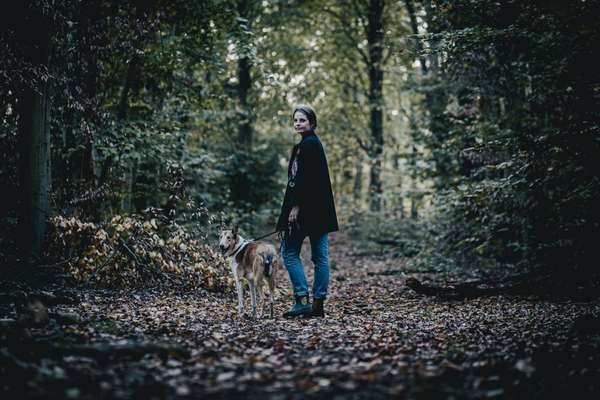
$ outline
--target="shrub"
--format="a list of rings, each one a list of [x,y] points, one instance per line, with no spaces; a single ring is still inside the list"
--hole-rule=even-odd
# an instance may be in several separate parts
[[[148,213],[144,215],[117,215],[107,222],[98,224],[82,221],[74,217],[68,218],[61,216],[54,217],[51,222],[54,228],[53,241],[70,257],[65,270],[79,282],[90,282],[106,287],[135,287],[168,283],[193,288],[203,287],[211,290],[224,291],[231,289],[233,283],[224,260],[202,237],[198,238],[194,237],[182,226],[155,213]]]

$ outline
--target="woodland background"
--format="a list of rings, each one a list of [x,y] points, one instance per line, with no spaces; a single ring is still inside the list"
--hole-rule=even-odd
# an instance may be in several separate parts
[[[377,242],[399,255],[418,256],[415,263],[435,268],[472,264],[525,270],[539,268],[556,276],[561,290],[572,293],[597,281],[599,206],[597,109],[600,92],[598,66],[593,57],[600,38],[595,19],[600,9],[597,1],[359,1],[277,1],[227,0],[123,1],[39,0],[14,3],[2,15],[0,76],[2,181],[0,258],[5,276],[12,276],[25,265],[48,264],[71,258],[82,267],[82,251],[88,252],[88,272],[95,270],[110,251],[125,252],[115,241],[113,229],[124,229],[123,237],[134,240],[133,230],[152,220],[151,232],[160,236],[150,245],[159,252],[163,239],[173,238],[174,230],[207,245],[220,223],[239,222],[249,236],[269,232],[278,216],[289,149],[297,140],[290,128],[290,112],[299,101],[312,104],[319,114],[319,132],[326,147],[342,228],[364,242]],[[132,214],[139,224],[119,228],[119,219]],[[102,230],[106,238],[89,239]]]

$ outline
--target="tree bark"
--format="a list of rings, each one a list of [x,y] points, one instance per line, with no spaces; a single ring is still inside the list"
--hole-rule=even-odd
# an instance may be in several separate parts
[[[357,203],[362,205],[363,179],[363,160],[361,156],[357,156],[355,160],[355,174],[354,178],[353,191],[354,199]]]
[[[239,143],[248,149],[251,147],[253,141],[252,112],[248,99],[252,83],[251,74],[252,63],[244,48],[238,48],[239,56],[237,67],[238,83],[237,88],[239,105],[238,116],[238,139]],[[238,4],[239,26],[243,39],[239,45],[241,47],[248,44],[246,42],[247,39],[245,35],[250,32],[251,8],[251,0],[239,0]]]
[[[117,112],[117,117],[118,121],[122,122],[126,120],[129,108],[129,100],[131,94],[139,90],[141,63],[138,56],[134,55],[129,63],[126,77],[124,83]],[[127,212],[131,212],[132,196],[132,191],[136,172],[135,167],[135,163],[131,160],[129,160],[123,175],[123,179],[125,184],[125,191],[122,199],[121,200],[121,209]],[[111,158],[107,162],[112,163]]]
[[[422,53],[423,48],[422,43],[418,35],[419,35],[418,24],[415,11],[414,4],[412,0],[405,0],[405,2],[410,21],[412,31],[415,36],[415,40],[417,55],[421,68],[423,75],[428,75],[428,69],[426,61],[426,57]]]
[[[252,85],[252,78],[251,74],[252,66],[252,60],[248,51],[252,47],[251,38],[251,23],[254,1],[252,0],[237,0],[238,24],[238,32],[237,53],[238,57],[237,66],[237,73],[238,83],[234,87],[238,102],[236,111],[238,134],[237,143],[239,147],[236,156],[236,162],[238,165],[245,166],[250,162],[250,154],[254,138],[253,125],[253,113],[249,98]],[[230,181],[231,195],[232,200],[239,205],[245,204],[252,196],[252,188],[248,180],[243,177],[238,175]]]
[[[410,127],[411,135],[413,139],[413,143],[411,147],[410,161],[411,187],[412,191],[411,196],[411,204],[410,215],[411,219],[416,220],[418,217],[418,204],[420,201],[420,197],[417,196],[417,158],[418,154],[415,142],[417,137],[418,129],[416,118],[414,117],[414,113],[413,111],[409,117],[410,123]]]
[[[36,87],[26,86],[21,88],[18,107],[19,119],[20,180],[22,191],[20,230],[20,243],[24,255],[32,261],[39,258],[43,245],[47,218],[50,212],[49,201],[49,193],[51,189],[50,150],[50,119],[49,84],[46,78],[41,78],[41,84]],[[27,22],[24,26],[23,39],[23,47],[26,59],[35,67],[47,67],[50,53],[49,24],[40,14],[28,17]]]
[[[382,69],[384,32],[383,21],[384,0],[369,0],[367,38],[369,53],[368,73],[369,79],[369,95],[371,142],[371,155],[372,159],[369,188],[370,190],[370,209],[378,212],[381,208],[382,189],[381,174],[382,159],[384,145],[383,112],[384,101],[382,88],[384,74]]]
[[[252,82],[250,73],[251,71],[251,63],[247,56],[238,60],[238,77],[239,81],[238,90],[239,106],[240,108],[238,112],[239,119],[238,132],[238,142],[249,149],[252,145],[253,139],[252,112],[248,102],[248,95]]]

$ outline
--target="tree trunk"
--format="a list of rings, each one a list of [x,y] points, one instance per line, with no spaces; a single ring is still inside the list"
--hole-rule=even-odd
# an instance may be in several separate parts
[[[238,112],[239,119],[238,126],[238,142],[248,149],[252,146],[253,138],[252,116],[252,112],[248,102],[248,95],[252,83],[250,74],[251,68],[250,60],[246,57],[238,59],[238,75],[239,83],[238,88],[239,106],[240,108]]]
[[[238,5],[239,25],[242,37],[240,38],[239,49],[238,48],[239,57],[237,65],[238,84],[237,88],[239,104],[238,117],[239,117],[238,126],[238,139],[239,143],[248,149],[251,147],[253,141],[252,110],[248,100],[249,93],[252,84],[251,73],[252,65],[247,50],[242,47],[248,46],[247,40],[250,36],[251,4],[251,0],[239,0]]]
[[[126,121],[128,115],[130,98],[138,94],[140,89],[141,75],[142,65],[143,61],[135,49],[127,66],[127,71],[124,79],[119,101],[117,108],[116,119],[120,122]],[[103,160],[100,175],[99,184],[102,185],[108,181],[114,161],[112,157],[108,157]],[[124,179],[127,186],[134,186],[133,178],[135,173],[133,162],[129,161],[127,168],[129,171],[125,173]],[[136,19],[141,19],[151,3],[139,2],[136,6],[135,15]],[[131,191],[127,190],[122,201],[123,206],[131,207]],[[134,44],[134,48],[143,48],[144,37],[140,37]]]
[[[238,137],[237,141],[239,148],[236,152],[236,169],[240,167],[244,168],[251,163],[250,157],[253,141],[253,113],[249,98],[252,85],[252,79],[251,75],[252,63],[249,50],[252,46],[251,42],[252,38],[251,25],[253,0],[237,0],[238,23],[237,54],[238,55],[237,68],[237,73],[238,83],[235,87],[238,101],[236,113],[237,117]],[[248,180],[236,173],[236,176],[230,181],[231,195],[231,199],[238,205],[246,204],[252,197],[252,188]]]
[[[411,147],[410,163],[411,173],[411,182],[412,190],[410,208],[410,215],[411,219],[416,220],[418,217],[418,200],[416,196],[416,188],[417,172],[416,168],[417,154],[417,150],[414,144],[416,141],[418,129],[414,111],[410,114],[410,126],[413,143]],[[413,0],[405,0],[405,2],[410,21],[412,32],[415,37],[416,57],[419,61],[423,77],[427,77],[429,72],[425,56],[422,54],[423,46],[419,36],[418,24],[415,11]],[[426,92],[426,105],[431,115],[435,112],[433,109],[432,100],[430,92]],[[430,124],[430,128],[433,128],[433,124]]]
[[[410,117],[410,125],[411,135],[413,139],[413,145],[411,146],[410,163],[411,185],[411,204],[410,215],[411,219],[416,220],[418,217],[418,206],[421,196],[417,197],[417,158],[418,154],[417,149],[415,144],[418,131],[417,123],[413,112]]]
[[[98,56],[93,47],[90,41],[85,48],[87,56],[87,68],[85,76],[85,94],[89,100],[96,101],[97,91],[97,84],[99,72],[98,63]],[[92,182],[97,183],[97,177],[95,173],[98,170],[94,163],[93,150],[94,152],[94,139],[91,132],[85,136],[85,149],[82,159],[80,175],[81,179],[87,182]],[[89,2],[87,6],[87,12],[84,12],[81,18],[82,30],[82,34],[89,38],[93,33],[93,28],[94,20],[99,14],[99,5],[95,2]]]
[[[363,162],[362,157],[358,156],[355,162],[355,172],[353,188],[354,201],[362,207],[362,202],[363,180]]]
[[[99,162],[93,134],[90,133],[85,136],[85,147],[82,158],[80,176],[82,180],[88,184],[93,182],[95,188],[99,188],[100,175],[101,169],[101,162]],[[91,55],[88,60],[89,69],[87,74],[86,85],[86,94],[89,99],[95,99],[97,92],[98,61],[96,55]],[[85,207],[94,220],[99,220],[101,216],[99,212],[101,208],[96,206],[92,207],[90,203]],[[105,201],[101,197],[98,201]]]
[[[123,176],[123,180],[125,185],[125,191],[123,196],[121,200],[121,208],[124,212],[128,213],[132,211],[132,204],[133,190],[136,172],[135,163],[134,161],[129,161],[126,166]]]
[[[438,66],[439,61],[438,56],[436,51],[432,51],[427,58],[420,53],[423,47],[421,41],[417,36],[416,41],[416,50],[418,53],[414,58],[419,60],[424,79],[427,81],[429,88],[425,93],[425,102],[429,117],[429,129],[431,133],[431,137],[429,145],[436,168],[436,187],[443,188],[448,184],[452,171],[452,160],[441,145],[447,140],[448,131],[447,129],[448,123],[447,118],[444,112],[447,104],[447,97],[446,88],[441,85],[442,80]],[[426,22],[430,33],[437,33],[439,29],[436,21],[432,18],[433,14],[432,8],[429,0],[422,1],[426,14]],[[411,22],[411,28],[414,35],[419,35],[418,26],[415,13],[414,4],[411,0],[405,0],[405,2]],[[435,48],[438,39],[432,39],[428,42],[431,48]]]
[[[418,219],[418,200],[415,195],[414,192],[413,195],[411,197],[411,206],[410,215],[411,219],[415,220]]]
[[[381,173],[381,158],[376,156],[372,161],[370,168],[369,196],[369,209],[372,211],[378,211],[381,209],[382,193],[382,185],[380,177]]]
[[[400,219],[404,219],[404,214],[403,197],[401,193],[397,192],[393,198],[393,201],[391,202],[395,215]],[[400,161],[402,157],[400,153],[396,152],[392,157],[392,165],[394,170],[399,172],[401,169],[401,165]],[[403,174],[398,172],[396,179],[394,183],[397,188],[402,188],[403,180]]]
[[[383,108],[384,102],[382,86],[383,84],[383,71],[382,67],[383,55],[383,45],[384,35],[383,18],[384,0],[370,0],[369,5],[367,38],[369,53],[368,73],[369,79],[369,96],[371,141],[371,155],[372,159],[369,190],[370,198],[370,207],[371,211],[379,211],[381,208],[382,186],[381,177],[381,169],[384,144],[383,129]]]
[[[127,113],[129,109],[129,99],[131,91],[137,86],[136,82],[139,78],[139,71],[140,61],[138,55],[133,55],[128,65],[126,76],[124,80],[118,107],[117,112],[117,120],[122,121],[126,119]]]
[[[422,72],[424,76],[428,74],[428,69],[425,56],[422,53],[423,48],[421,40],[418,36],[419,34],[418,25],[415,12],[414,4],[412,0],[405,0],[407,11],[409,15],[411,26],[412,31],[415,36],[415,42],[417,55],[421,68]]]
[[[49,217],[49,193],[51,188],[50,149],[50,120],[49,83],[46,81],[36,88],[28,87],[23,87],[20,92],[18,108],[19,118],[20,181],[22,195],[20,229],[20,243],[24,255],[31,260],[39,258],[43,245],[47,218]],[[23,45],[26,58],[34,67],[47,66],[49,58],[49,24],[42,16],[33,16],[28,19],[26,31],[22,32],[25,39]]]
[[[117,118],[120,122],[124,122],[126,120],[129,109],[129,100],[132,93],[135,95],[139,90],[141,62],[138,56],[134,55],[129,63],[126,77],[124,83],[117,112]],[[123,197],[121,200],[121,208],[126,212],[131,212],[132,196],[132,190],[134,185],[135,169],[134,161],[130,160],[127,163],[123,176],[123,180],[125,185],[125,189]],[[112,163],[112,159],[107,161]]]

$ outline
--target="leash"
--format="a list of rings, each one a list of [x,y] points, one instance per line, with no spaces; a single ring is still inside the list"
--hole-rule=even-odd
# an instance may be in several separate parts
[[[269,233],[254,239],[248,241],[250,242],[254,242],[260,240],[277,233],[280,231],[276,230],[274,231]]]

